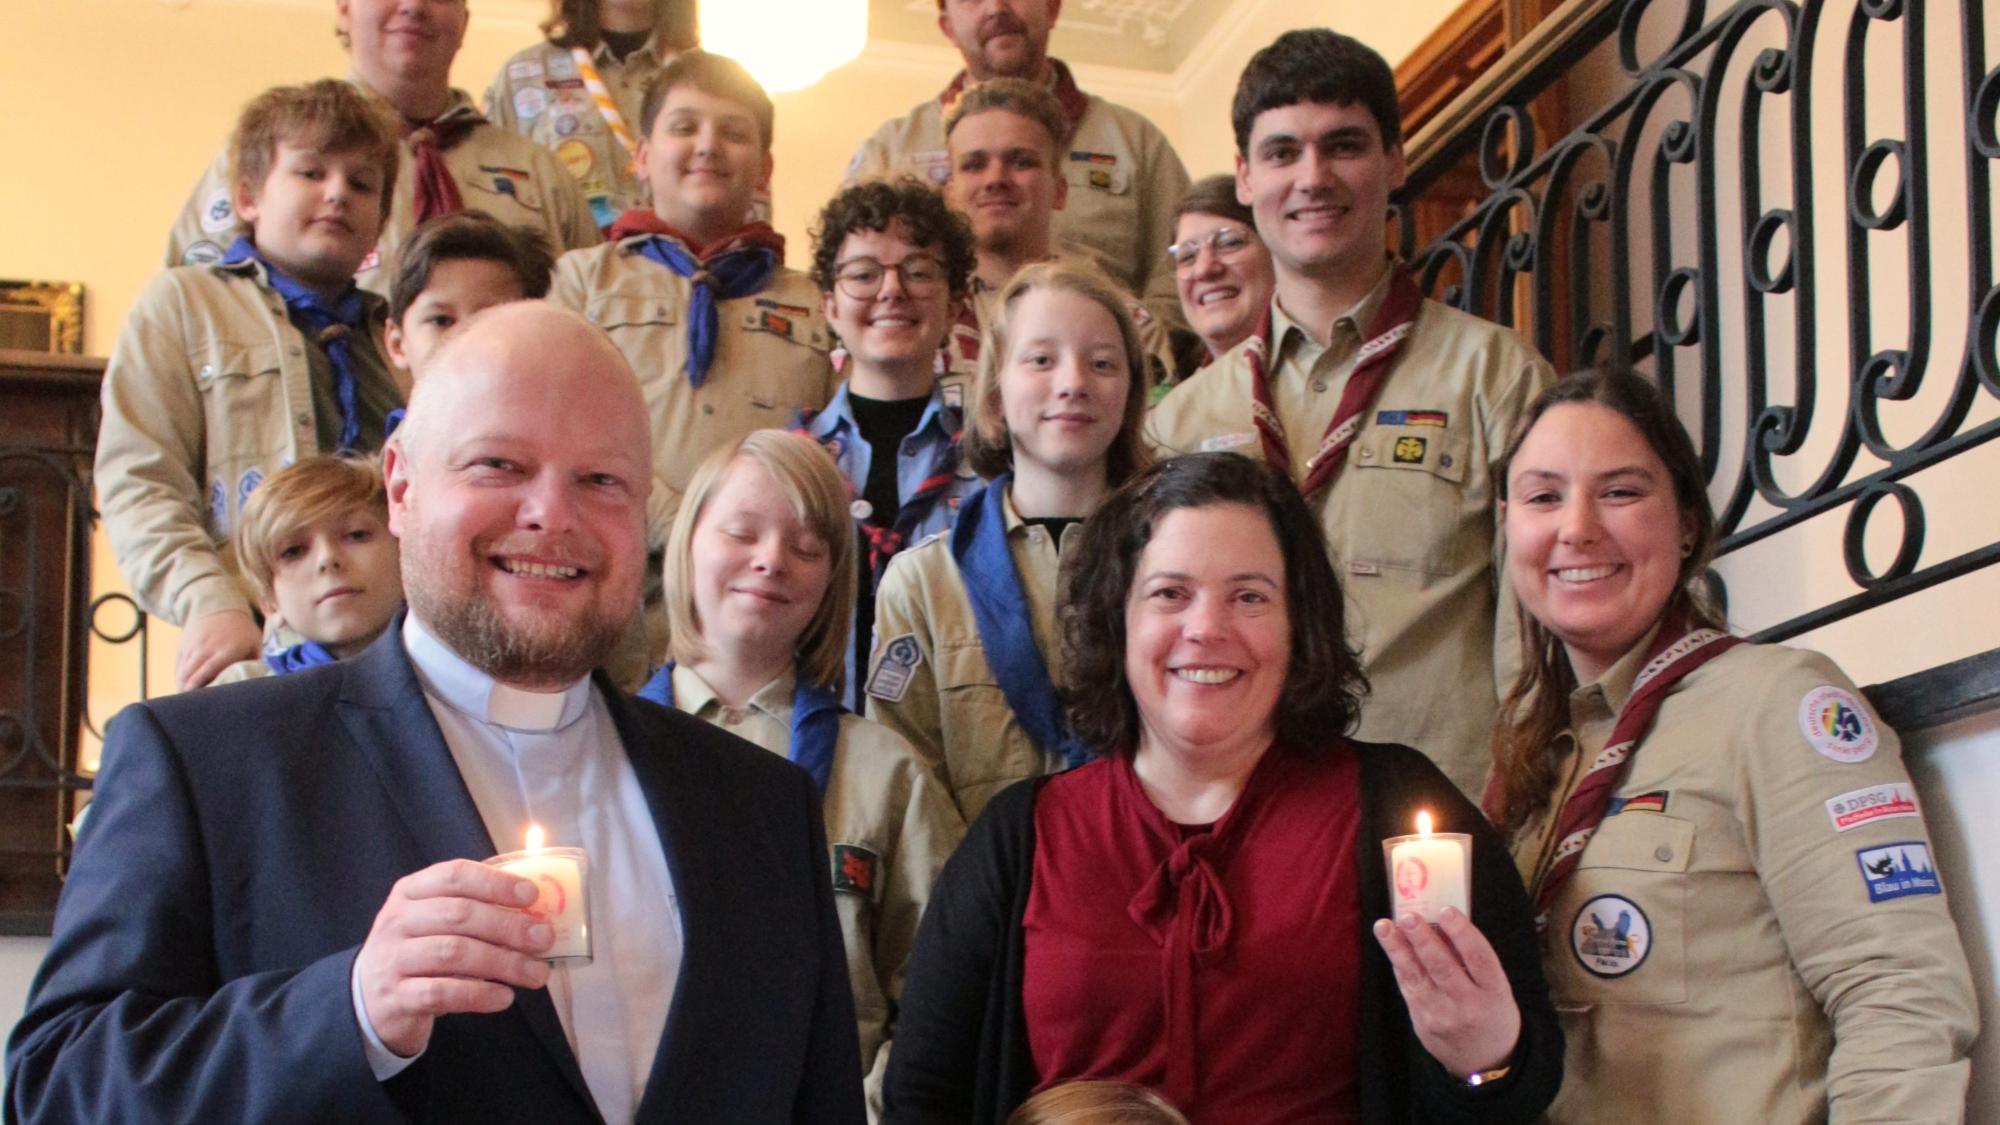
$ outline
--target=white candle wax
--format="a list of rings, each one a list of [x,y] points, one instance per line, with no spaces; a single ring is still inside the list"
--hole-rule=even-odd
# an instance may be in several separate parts
[[[1435,924],[1447,906],[1456,907],[1461,913],[1469,915],[1469,879],[1470,835],[1457,833],[1422,834],[1384,840],[1393,918],[1414,913]]]
[[[528,914],[551,925],[554,931],[554,940],[544,958],[552,962],[589,962],[592,956],[586,885],[586,855],[582,848],[554,847],[507,853],[487,861],[511,874],[531,880],[539,891],[536,901],[522,910]]]

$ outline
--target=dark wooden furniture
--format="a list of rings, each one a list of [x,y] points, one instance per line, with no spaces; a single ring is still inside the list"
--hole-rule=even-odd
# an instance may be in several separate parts
[[[0,349],[0,934],[47,933],[69,854],[67,826],[76,794],[90,783],[78,771],[85,707],[86,657],[90,595],[91,482],[103,360]]]

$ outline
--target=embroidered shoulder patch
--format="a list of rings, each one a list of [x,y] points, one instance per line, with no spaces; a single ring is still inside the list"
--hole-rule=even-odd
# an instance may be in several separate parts
[[[832,878],[834,891],[858,895],[872,900],[877,893],[879,860],[878,853],[860,846],[848,844],[834,844],[832,848]]]
[[[1856,853],[1870,903],[1876,903],[1913,895],[1934,895],[1942,893],[1941,883],[1931,859],[1927,844],[1916,840],[1860,850]]]
[[[865,689],[868,695],[889,702],[901,702],[905,697],[915,669],[922,659],[921,651],[912,634],[904,634],[886,643],[883,647],[882,655],[871,674]]]
[[[1849,691],[1830,685],[1823,685],[1808,692],[1799,705],[1798,719],[1803,736],[1815,751],[1832,761],[1849,764],[1866,761],[1875,753],[1879,740],[1874,724],[1859,701]]]
[[[1826,811],[1837,833],[1879,820],[1920,816],[1915,787],[1907,783],[1886,783],[1845,793],[1825,801]]]

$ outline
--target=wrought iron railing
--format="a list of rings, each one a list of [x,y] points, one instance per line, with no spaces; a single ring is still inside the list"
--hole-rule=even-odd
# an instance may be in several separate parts
[[[1999,562],[2000,543],[1926,545],[1925,472],[2000,435],[1999,289],[1994,288],[1993,161],[2000,158],[2000,70],[1990,70],[1984,0],[1930,6],[1923,0],[1743,0],[1712,12],[1705,0],[1573,0],[1559,9],[1409,143],[1411,174],[1402,195],[1401,249],[1432,296],[1517,328],[1563,369],[1621,361],[1652,374],[1673,398],[1702,451],[1720,524],[1722,561],[1821,516],[1843,521],[1840,554],[1848,585],[1830,598],[1818,587],[1760,623],[1759,639],[1790,638]],[[1420,230],[1453,190],[1462,206]],[[1879,518],[1885,507],[1901,511],[1899,533]]]

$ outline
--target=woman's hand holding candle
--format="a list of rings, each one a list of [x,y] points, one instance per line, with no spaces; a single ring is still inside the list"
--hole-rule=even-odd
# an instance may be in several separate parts
[[[1454,908],[1446,908],[1435,927],[1411,913],[1395,923],[1383,918],[1374,924],[1374,935],[1389,958],[1420,1043],[1445,1069],[1462,1077],[1506,1065],[1520,1036],[1521,1016],[1505,973],[1490,943],[1468,917]]]
[[[552,940],[552,928],[521,911],[538,897],[533,882],[472,860],[449,860],[399,879],[375,920],[354,964],[364,1011],[378,1038],[395,1054],[408,1058],[426,1047],[436,1016],[464,1012],[498,1012],[513,1004],[514,988],[538,989],[546,983],[550,970],[543,958]]]

